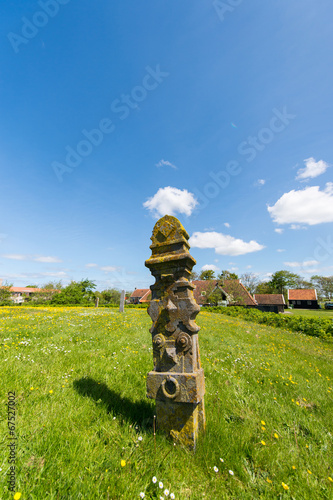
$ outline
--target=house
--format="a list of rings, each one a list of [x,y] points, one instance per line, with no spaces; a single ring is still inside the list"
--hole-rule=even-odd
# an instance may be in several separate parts
[[[295,308],[310,309],[319,309],[317,293],[315,289],[289,289],[288,292],[288,297],[289,305],[291,305]]]
[[[229,306],[234,306],[255,307],[258,305],[244,286],[239,280],[233,280],[218,281],[212,280],[195,280],[191,282],[196,287],[193,292],[196,302],[201,306],[207,302],[207,298],[212,292],[219,299],[220,294],[220,300],[218,300],[218,305]]]
[[[254,294],[253,296],[258,305],[258,309],[262,311],[267,312],[283,313],[286,305],[283,294]]]
[[[136,304],[150,302],[150,298],[151,290],[149,289],[135,289],[133,293],[131,295],[129,299],[130,303],[132,304]]]
[[[24,302],[26,298],[31,297],[34,293],[42,291],[43,290],[39,288],[21,287],[12,287],[10,288],[11,294],[11,299],[15,304],[19,304]]]

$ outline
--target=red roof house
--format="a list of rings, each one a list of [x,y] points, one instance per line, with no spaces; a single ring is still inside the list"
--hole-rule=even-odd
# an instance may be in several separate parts
[[[200,305],[207,303],[207,298],[212,292],[216,292],[222,296],[220,301],[224,305],[231,306],[233,305],[249,307],[255,307],[258,305],[244,286],[239,280],[227,280],[223,281],[207,280],[195,280],[191,282],[196,287],[193,292],[196,302]]]
[[[288,292],[288,300],[290,305],[293,305],[294,308],[311,309],[318,309],[319,307],[317,293],[315,289],[289,289]]]
[[[135,304],[150,302],[150,298],[149,297],[151,293],[151,290],[149,289],[135,289],[133,293],[131,295],[129,301],[130,299],[130,303]]]
[[[253,296],[258,305],[258,309],[269,312],[283,312],[286,305],[283,294],[254,294]]]

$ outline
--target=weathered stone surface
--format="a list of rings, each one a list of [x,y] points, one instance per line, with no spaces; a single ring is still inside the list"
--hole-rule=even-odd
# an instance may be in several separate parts
[[[156,400],[157,423],[159,427],[175,439],[190,448],[194,449],[198,435],[205,427],[204,396],[205,390],[203,369],[201,368],[198,339],[199,326],[194,321],[200,309],[193,297],[193,286],[188,279],[195,262],[189,251],[189,236],[177,218],[166,215],[155,224],[152,235],[151,256],[145,263],[155,278],[155,284],[151,286],[152,297],[148,311],[153,323],[150,331],[152,335],[154,369],[147,375],[147,396]]]

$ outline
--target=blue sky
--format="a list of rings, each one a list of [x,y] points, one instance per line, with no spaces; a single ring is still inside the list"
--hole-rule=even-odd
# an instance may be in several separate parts
[[[167,213],[179,218],[191,237],[191,253],[197,261],[196,271],[209,267],[256,273],[263,279],[279,269],[287,269],[307,277],[312,274],[333,275],[332,93],[333,61],[331,24],[333,5],[330,0],[221,1],[187,0],[180,2],[148,0],[141,3],[125,0],[120,2],[77,0],[17,0],[2,3],[0,20],[1,38],[0,188],[1,198],[0,245],[0,278],[20,287],[60,279],[65,283],[87,277],[97,282],[99,290],[111,286],[128,289],[148,287],[154,281],[143,263],[150,255],[150,238],[156,218]]]

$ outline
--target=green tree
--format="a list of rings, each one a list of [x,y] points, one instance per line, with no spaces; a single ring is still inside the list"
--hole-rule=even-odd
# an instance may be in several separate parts
[[[255,293],[260,294],[271,294],[278,293],[277,291],[272,284],[271,281],[262,281],[258,283],[255,289]]]
[[[271,281],[272,286],[276,291],[275,293],[285,294],[288,288],[289,289],[297,288],[299,282],[302,278],[298,274],[289,272],[285,270],[275,272],[272,276]]]
[[[55,304],[64,305],[87,305],[95,302],[95,295],[93,291],[96,286],[94,282],[86,279],[79,282],[73,281],[68,285],[62,289],[60,293],[54,294],[52,298],[51,303]]]
[[[108,289],[104,290],[100,293],[102,300],[103,303],[110,304],[118,304],[120,303],[120,299],[121,293],[119,290],[115,289]]]
[[[199,274],[197,272],[193,271],[192,271],[190,275],[189,280],[192,281],[199,280],[200,278]]]
[[[200,280],[212,280],[216,279],[215,274],[213,270],[203,270],[200,274]]]
[[[11,294],[12,296],[11,290],[10,290],[13,285],[6,282],[5,281],[4,285],[0,286],[0,306],[12,305],[13,303],[13,301],[11,299]]]
[[[330,300],[333,296],[333,276],[327,277],[322,276],[318,275],[315,275],[311,277],[311,284],[317,291],[318,296],[321,300],[325,299]]]
[[[224,280],[230,280],[239,279],[238,275],[235,273],[231,272],[227,270],[223,270],[218,276],[218,279],[223,281]]]

